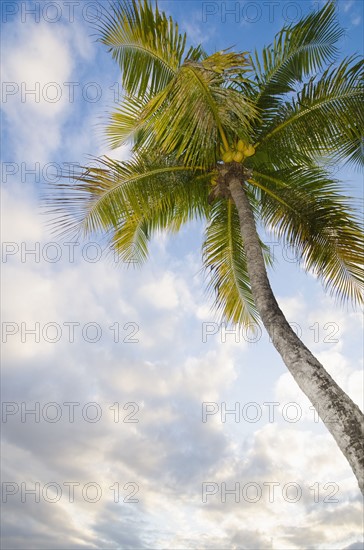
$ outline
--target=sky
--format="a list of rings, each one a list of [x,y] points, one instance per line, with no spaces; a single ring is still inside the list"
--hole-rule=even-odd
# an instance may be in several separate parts
[[[201,269],[202,223],[192,223],[176,236],[158,234],[151,243],[149,260],[140,270],[107,254],[97,239],[72,243],[57,241],[46,224],[40,201],[45,186],[71,164],[86,165],[92,156],[106,154],[121,160],[129,157],[128,147],[110,151],[101,132],[109,112],[115,107],[121,87],[119,70],[95,36],[93,26],[100,14],[96,1],[13,2],[4,0],[2,4],[2,264],[2,512],[1,547],[5,549],[187,549],[358,550],[363,548],[362,500],[355,477],[336,444],[296,384],[262,330],[255,339],[249,330],[231,331],[216,321]],[[334,303],[314,277],[301,271],[291,250],[282,249],[272,236],[264,238],[278,261],[269,276],[280,306],[303,340],[339,384],[360,407],[363,403],[362,314]],[[192,43],[201,43],[210,52],[233,46],[235,50],[250,51],[270,42],[282,25],[292,21],[323,3],[307,1],[237,2],[159,1],[160,8],[175,18]],[[363,2],[338,1],[338,18],[347,31],[340,44],[340,57],[362,51]],[[339,165],[337,174],[361,207],[362,183],[360,174]]]

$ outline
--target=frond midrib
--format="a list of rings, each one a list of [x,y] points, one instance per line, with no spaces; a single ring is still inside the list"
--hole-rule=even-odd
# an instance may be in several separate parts
[[[152,49],[147,48],[146,46],[130,42],[132,43],[127,43],[123,44],[115,45],[113,47],[116,51],[116,49],[121,50],[119,49],[127,48],[139,50],[144,51],[142,52],[147,53],[152,57],[153,57],[162,63],[173,75],[177,75],[177,69],[176,69],[169,64],[167,62],[163,57],[157,54],[157,52]]]
[[[305,110],[296,112],[290,117],[284,121],[275,128],[270,132],[264,136],[262,140],[259,142],[259,146],[270,139],[273,135],[280,131],[288,125],[291,124],[300,118],[328,104],[333,103],[338,100],[350,98],[354,98],[356,96],[361,96],[363,92],[360,90],[352,90],[347,93],[336,95],[326,99],[323,99],[311,107],[306,107]]]
[[[194,69],[189,65],[184,65],[183,67],[191,72],[192,72],[200,87],[203,91],[206,98],[211,109],[225,147],[227,150],[228,146],[228,143],[225,136],[222,126],[218,111],[209,90],[208,86],[203,81]]]
[[[105,191],[99,199],[93,203],[92,208],[88,211],[86,218],[91,216],[92,214],[99,206],[108,196],[110,194],[114,192],[123,186],[134,182],[139,181],[148,177],[165,173],[179,171],[191,171],[202,168],[200,167],[177,166],[179,167],[166,167],[164,168],[151,170],[142,174],[139,174],[122,181],[111,188]]]
[[[289,63],[289,62],[293,57],[306,49],[311,49],[316,46],[325,45],[329,45],[329,43],[315,41],[308,44],[302,45],[292,52],[289,56],[285,58],[283,57],[281,62],[275,70],[271,73],[268,81],[264,83],[264,87],[262,91],[258,94],[256,99],[257,105],[261,97],[265,94],[266,90],[272,82],[273,79],[280,70],[284,65]]]
[[[229,198],[227,206],[228,216],[228,240],[229,246],[230,264],[232,269],[235,285],[238,291],[239,296],[242,302],[246,304],[246,298],[242,292],[240,287],[238,274],[236,273],[237,268],[235,264],[233,253],[234,251],[234,245],[232,231],[232,202]]]

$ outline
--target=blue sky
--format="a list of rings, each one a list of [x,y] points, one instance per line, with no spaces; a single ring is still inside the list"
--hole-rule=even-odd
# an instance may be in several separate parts
[[[38,205],[44,182],[68,163],[87,164],[90,155],[108,154],[121,160],[129,157],[128,147],[111,152],[103,141],[102,124],[113,107],[120,77],[117,67],[92,34],[96,2],[2,2],[2,260],[3,282],[2,313],[3,343],[2,374],[2,459],[3,503],[2,547],[12,549],[212,548],[293,550],[304,549],[362,549],[361,497],[352,472],[325,427],[317,419],[264,333],[253,343],[249,333],[226,334],[210,310],[213,301],[206,296],[200,255],[203,227],[197,222],[183,229],[178,236],[159,235],[152,241],[149,261],[140,269],[127,268],[102,254],[99,243],[81,242],[74,248],[53,238]],[[338,307],[313,276],[300,271],[289,250],[282,250],[271,236],[264,239],[274,250],[278,264],[269,275],[277,298],[289,321],[301,331],[303,340],[358,406],[363,402],[361,313]],[[283,24],[323,3],[321,2],[159,2],[161,9],[172,15],[194,43],[201,42],[209,52],[231,46],[245,52],[269,43]],[[338,1],[338,18],[348,32],[340,45],[340,57],[362,51],[363,2]],[[362,177],[342,166],[336,172],[361,205]],[[241,490],[239,503],[233,494],[223,498],[224,488]],[[223,408],[238,411],[223,422]],[[274,498],[270,499],[268,488],[275,486]],[[70,483],[74,483],[74,499],[70,498]],[[33,407],[39,416],[24,413]],[[118,486],[121,502],[114,502]],[[203,411],[214,411],[203,419]]]

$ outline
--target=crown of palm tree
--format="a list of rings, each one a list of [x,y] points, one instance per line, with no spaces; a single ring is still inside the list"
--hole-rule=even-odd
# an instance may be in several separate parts
[[[236,53],[226,50],[209,55],[199,45],[186,51],[186,35],[180,34],[177,25],[147,1],[143,3],[119,1],[99,25],[100,38],[120,65],[125,96],[110,118],[106,133],[112,148],[131,142],[133,157],[123,163],[107,157],[98,159],[98,166],[81,171],[75,184],[58,183],[58,192],[53,187],[48,199],[55,219],[53,223],[61,234],[76,232],[88,235],[94,232],[107,234],[111,245],[126,262],[130,259],[131,250],[140,262],[147,258],[149,241],[156,230],[178,231],[184,223],[196,218],[206,221],[203,262],[217,309],[226,320],[245,324],[257,321],[259,317],[253,300],[236,207],[224,185],[224,172],[232,167],[222,162],[222,154],[240,140],[255,147],[255,154],[244,159],[244,173],[247,183],[247,192],[256,220],[279,237],[282,243],[295,247],[303,268],[317,275],[329,292],[344,300],[362,302],[362,271],[363,257],[362,234],[353,201],[327,168],[328,162],[346,162],[358,167],[364,163],[363,144],[363,61],[351,56],[336,66],[337,44],[343,32],[336,22],[334,5],[331,1],[319,11],[282,30],[260,54]],[[272,263],[268,249],[261,242],[267,266]]]

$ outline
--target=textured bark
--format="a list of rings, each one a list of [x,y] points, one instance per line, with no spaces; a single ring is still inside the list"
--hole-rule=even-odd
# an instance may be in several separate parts
[[[233,169],[229,173],[229,189],[238,211],[242,236],[246,253],[248,274],[250,278],[253,296],[263,323],[275,347],[281,356],[288,369],[301,389],[309,399],[337,443],[350,465],[357,478],[361,490],[364,496],[364,451],[363,447],[364,427],[364,417],[359,408],[336,383],[320,363],[298,337],[288,323],[275,298],[268,279],[262,254],[253,214],[244,186],[242,178],[238,171]]]

